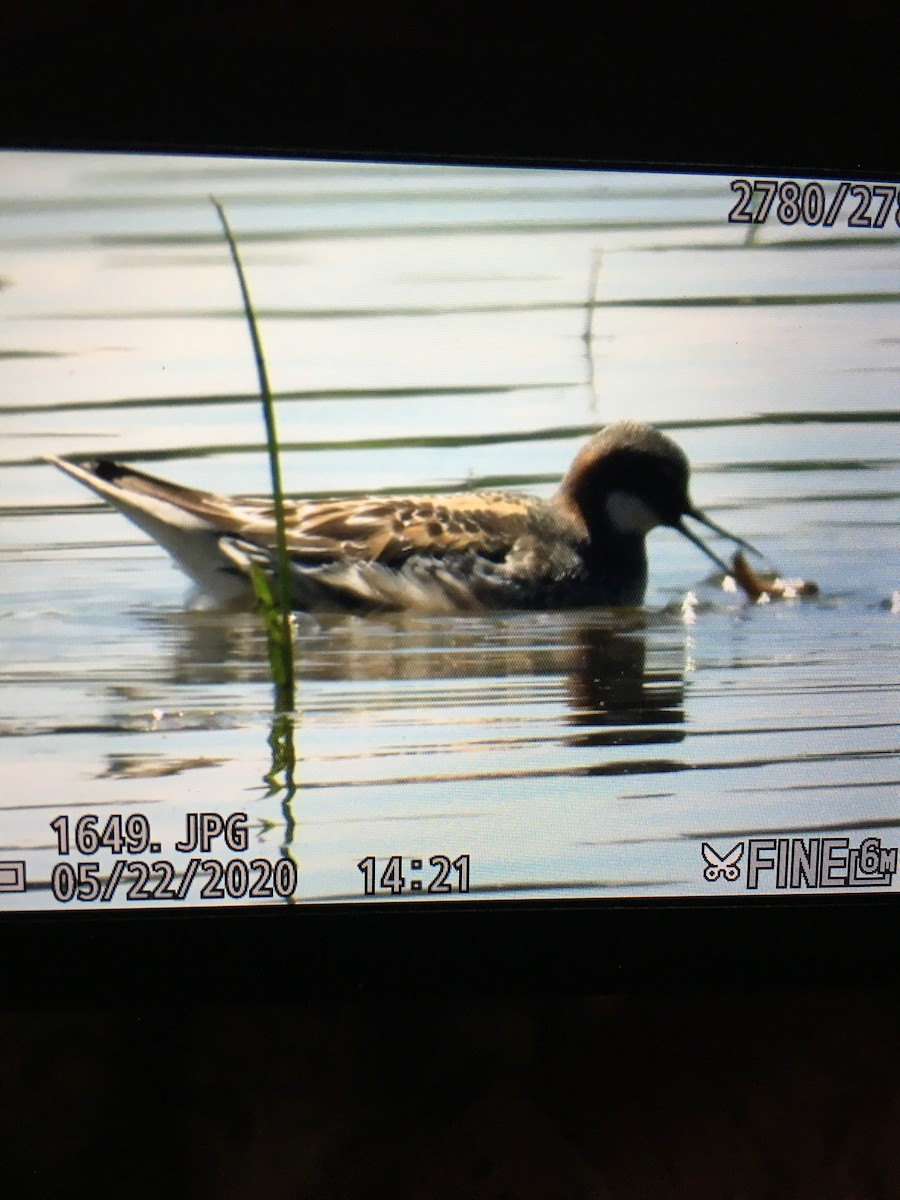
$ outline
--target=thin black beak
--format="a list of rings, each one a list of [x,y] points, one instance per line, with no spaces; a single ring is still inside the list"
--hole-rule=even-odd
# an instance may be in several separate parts
[[[745,549],[758,556],[762,557],[759,551],[749,543],[726,530],[712,521],[697,509],[691,508],[684,515],[697,521],[721,536],[726,538]],[[674,526],[708,557],[727,575],[733,574],[733,568],[716,555],[702,540],[685,525],[682,516]]]
[[[731,541],[760,558],[765,557],[758,549],[748,542],[715,523],[699,510],[691,508],[685,515],[689,516],[721,536]]]
[[[732,574],[732,568],[720,558],[695,534],[687,527],[683,524],[683,519],[679,519],[674,527],[696,546],[706,555],[727,575]]]

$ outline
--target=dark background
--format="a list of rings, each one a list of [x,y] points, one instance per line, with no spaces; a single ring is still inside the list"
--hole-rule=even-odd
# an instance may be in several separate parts
[[[475,918],[482,934],[457,921],[323,920],[317,927],[243,923],[93,925],[61,920],[0,928],[0,1194],[16,1198],[74,1196],[265,1198],[470,1196],[525,1200],[530,1197],[804,1197],[877,1200],[900,1193],[900,1046],[896,906],[623,913],[606,922],[590,907]],[[883,2],[675,4],[558,2],[535,11],[522,7],[383,0],[379,4],[142,0],[9,0],[0,7],[0,141],[10,146],[343,154],[686,165],[856,178],[896,173],[900,6]]]
[[[460,0],[300,3],[295,0],[85,0],[8,0],[0,9],[2,139],[16,144],[342,152],[479,157],[587,158],[628,163],[692,163],[884,172],[896,169],[896,64],[900,11],[890,0],[731,0],[723,5],[563,0],[533,8]]]

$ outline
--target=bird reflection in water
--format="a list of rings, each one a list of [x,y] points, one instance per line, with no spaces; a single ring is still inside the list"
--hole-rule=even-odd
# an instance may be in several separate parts
[[[398,613],[365,618],[337,615],[317,620],[301,618],[298,631],[299,726],[302,734],[305,684],[338,684],[330,706],[385,712],[439,702],[441,695],[418,688],[417,683],[443,679],[451,682],[446,695],[457,696],[465,683],[465,703],[489,707],[493,724],[503,724],[503,706],[535,704],[535,717],[560,722],[559,699],[568,709],[557,730],[562,743],[577,747],[669,744],[684,739],[684,625],[669,614],[633,609],[596,609],[576,613],[520,614],[509,617],[440,618]],[[254,617],[190,612],[151,618],[164,627],[154,634],[171,645],[166,676],[146,689],[153,708],[164,702],[159,695],[180,688],[268,682],[263,636]],[[390,686],[344,691],[339,685],[365,683]],[[315,706],[321,702],[322,690],[317,688]]]
[[[570,707],[569,723],[584,730],[566,739],[567,744],[577,747],[670,744],[684,739],[684,704],[683,649],[673,638],[670,644],[657,645],[648,653],[646,629],[624,632],[612,630],[603,624],[592,625],[582,624],[577,631],[577,650],[565,676]],[[676,625],[671,631],[677,637],[678,629]]]

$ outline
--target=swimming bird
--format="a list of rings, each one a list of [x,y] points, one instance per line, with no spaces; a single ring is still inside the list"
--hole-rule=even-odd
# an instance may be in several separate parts
[[[285,502],[293,604],[300,610],[471,612],[498,609],[542,609],[641,604],[647,583],[646,534],[659,525],[676,528],[727,574],[731,569],[684,523],[686,517],[753,551],[753,547],[707,518],[689,499],[689,460],[673,441],[648,424],[627,421],[610,425],[594,435],[578,453],[555,495],[548,500],[508,492],[476,491],[444,495],[373,497]],[[203,596],[219,605],[252,598],[250,564],[274,574],[276,531],[272,499],[233,498],[178,486],[106,459],[82,466],[51,456],[52,463],[108,501],[167,550]]]

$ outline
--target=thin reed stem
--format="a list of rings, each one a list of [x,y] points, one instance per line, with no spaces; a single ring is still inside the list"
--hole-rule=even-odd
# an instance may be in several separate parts
[[[211,197],[224,231],[238,279],[257,369],[266,434],[276,525],[276,570],[277,588],[274,597],[258,568],[252,579],[266,623],[270,663],[277,695],[277,707],[282,711],[292,711],[295,706],[295,684],[291,626],[292,604],[290,572],[284,511],[284,504],[275,409],[261,339],[238,248],[222,205]]]

